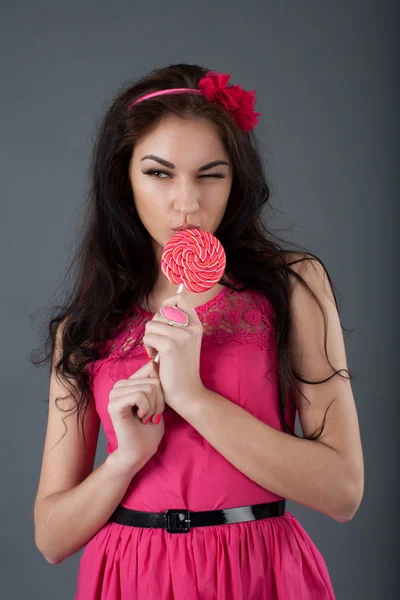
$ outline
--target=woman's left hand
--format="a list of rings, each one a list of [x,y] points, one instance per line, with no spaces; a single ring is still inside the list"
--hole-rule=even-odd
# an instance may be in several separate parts
[[[159,375],[165,401],[169,406],[179,413],[184,406],[198,398],[205,390],[200,377],[200,356],[203,332],[203,326],[194,308],[190,307],[185,291],[165,299],[161,306],[171,305],[176,306],[188,314],[188,327],[181,327],[168,324],[157,311],[153,318],[146,323],[143,343],[149,356],[153,359],[159,351]]]

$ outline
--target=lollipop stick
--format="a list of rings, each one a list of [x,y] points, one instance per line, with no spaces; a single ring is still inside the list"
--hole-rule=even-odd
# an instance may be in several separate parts
[[[203,292],[209,289],[219,281],[224,272],[226,263],[226,256],[222,245],[218,239],[209,232],[198,228],[179,231],[168,241],[163,250],[161,258],[161,268],[164,274],[171,283],[181,282],[178,287],[177,294],[181,293],[186,288],[193,292]],[[153,361],[159,363],[159,352]]]
[[[181,293],[184,289],[185,288],[184,283],[180,283],[178,287],[177,294]],[[158,352],[155,358],[154,357],[154,362],[159,363],[159,354]]]

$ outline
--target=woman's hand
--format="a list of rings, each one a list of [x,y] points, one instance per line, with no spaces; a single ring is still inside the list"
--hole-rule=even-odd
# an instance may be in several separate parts
[[[165,403],[178,412],[184,403],[189,403],[203,393],[205,389],[200,378],[200,356],[203,332],[203,326],[194,308],[190,307],[185,290],[183,292],[166,299],[160,306],[174,305],[186,312],[189,322],[187,327],[172,326],[162,319],[160,314],[156,313],[152,319],[146,323],[143,343],[149,356],[153,359],[159,351],[159,375],[164,396]]]
[[[124,463],[130,465],[147,462],[156,452],[164,434],[164,420],[162,414],[165,408],[165,403],[158,373],[159,366],[154,361],[150,361],[128,378],[117,381],[114,385],[109,395],[108,410],[118,442],[117,454]],[[155,418],[161,414],[161,419],[158,424],[154,423]],[[150,416],[151,420],[148,424],[144,424]]]

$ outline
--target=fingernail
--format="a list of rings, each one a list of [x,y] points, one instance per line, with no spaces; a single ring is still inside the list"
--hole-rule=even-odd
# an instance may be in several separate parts
[[[151,419],[151,415],[144,423],[144,424],[148,424]]]
[[[161,413],[155,418],[154,422],[155,424],[159,424],[159,423],[161,419],[162,414]]]

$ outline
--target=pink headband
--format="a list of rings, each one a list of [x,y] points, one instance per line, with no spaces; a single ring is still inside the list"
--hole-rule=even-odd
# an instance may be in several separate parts
[[[253,129],[258,122],[257,117],[263,115],[254,111],[255,97],[255,90],[247,91],[242,89],[239,83],[237,86],[227,85],[231,74],[219,74],[215,71],[208,71],[205,76],[199,80],[198,88],[170,88],[149,93],[142,96],[132,102],[128,107],[128,111],[136,104],[144,100],[166,94],[177,94],[184,93],[204,95],[208,100],[219,104],[230,113],[240,129],[245,133]]]

